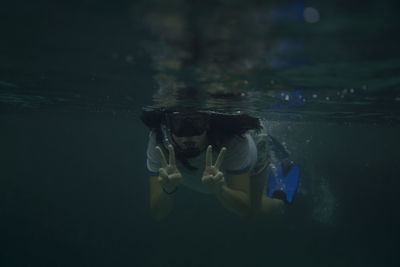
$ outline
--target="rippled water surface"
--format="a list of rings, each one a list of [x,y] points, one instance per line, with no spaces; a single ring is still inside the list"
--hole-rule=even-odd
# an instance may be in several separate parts
[[[136,113],[141,104],[151,104],[150,96],[160,89],[174,91],[196,90],[202,102],[211,107],[245,109],[266,115],[294,110],[303,120],[330,119],[397,123],[399,108],[399,60],[397,26],[394,10],[398,5],[393,1],[383,5],[367,2],[361,7],[353,2],[327,5],[298,1],[270,2],[254,1],[244,2],[238,1],[213,3],[194,1],[173,1],[167,5],[158,1],[112,4],[88,2],[82,4],[58,2],[38,5],[28,4],[19,8],[16,3],[8,5],[4,11],[2,58],[0,77],[0,102],[4,112],[76,112]]]

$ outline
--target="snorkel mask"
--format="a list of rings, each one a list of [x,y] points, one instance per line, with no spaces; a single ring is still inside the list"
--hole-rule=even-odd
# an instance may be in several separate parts
[[[202,134],[209,129],[209,118],[207,114],[199,112],[183,112],[173,111],[165,114],[165,122],[161,125],[161,129],[163,134],[163,139],[164,145],[173,144],[177,154],[181,155],[184,157],[190,158],[198,156],[203,150],[199,149],[194,143],[189,142],[182,145],[182,146],[177,144],[172,137],[173,134],[177,137],[185,137],[198,136]]]

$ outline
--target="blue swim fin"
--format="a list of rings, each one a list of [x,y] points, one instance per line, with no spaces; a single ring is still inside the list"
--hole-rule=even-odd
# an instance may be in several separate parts
[[[292,203],[296,194],[299,182],[300,174],[300,168],[297,166],[292,166],[284,173],[281,162],[272,163],[267,191],[267,195],[268,197],[280,199],[284,201],[289,204]]]

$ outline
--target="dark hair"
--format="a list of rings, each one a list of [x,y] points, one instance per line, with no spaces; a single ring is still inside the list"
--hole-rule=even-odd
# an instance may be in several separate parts
[[[260,130],[261,128],[260,119],[252,117],[246,114],[225,114],[215,113],[210,116],[210,129],[208,133],[208,136],[211,144],[218,149],[220,149],[232,138],[236,136],[241,137],[249,130]]]
[[[249,130],[260,130],[261,128],[260,120],[247,114],[243,114],[239,112],[230,114],[228,113],[216,112],[209,110],[201,110],[197,112],[206,113],[209,117],[210,123],[209,137],[213,138],[212,140],[220,139],[224,140],[232,138],[234,136],[240,136]],[[171,112],[179,110],[180,109],[164,109],[160,108],[144,107],[140,118],[145,125],[151,130],[155,130],[157,132],[161,132],[160,125],[165,122],[165,114]],[[183,112],[187,111],[185,109]]]

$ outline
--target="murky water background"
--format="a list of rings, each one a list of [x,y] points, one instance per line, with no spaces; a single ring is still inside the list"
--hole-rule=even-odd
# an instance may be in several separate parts
[[[376,2],[336,1],[330,4],[313,1],[176,1],[119,1],[112,4],[105,1],[43,1],[39,4],[26,1],[10,1],[1,8],[0,79],[0,234],[1,240],[0,265],[5,266],[264,266],[312,265],[335,266],[397,266],[398,234],[399,217],[396,212],[399,201],[398,177],[399,89],[400,58],[396,1]],[[157,224],[148,214],[148,184],[145,168],[145,152],[148,132],[139,120],[140,108],[146,105],[175,104],[184,102],[204,108],[247,112],[265,119],[272,134],[283,142],[302,169],[302,179],[296,202],[284,214],[253,222],[236,217],[223,209],[216,200],[184,189],[179,191],[173,212],[166,221]]]

